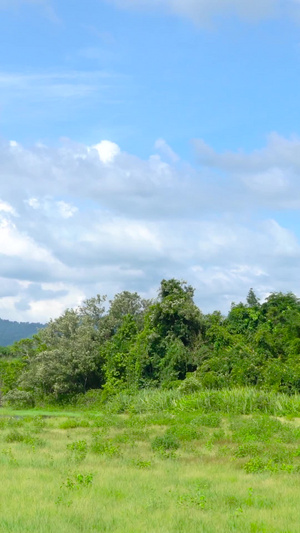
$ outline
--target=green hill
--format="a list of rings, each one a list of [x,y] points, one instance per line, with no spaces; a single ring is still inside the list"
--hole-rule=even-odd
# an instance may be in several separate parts
[[[44,324],[38,323],[19,322],[0,319],[0,346],[8,346],[21,339],[31,337],[36,333],[39,329],[44,327]]]

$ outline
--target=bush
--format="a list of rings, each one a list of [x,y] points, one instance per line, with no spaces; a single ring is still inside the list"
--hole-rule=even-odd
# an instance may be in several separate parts
[[[24,361],[17,359],[6,359],[0,358],[0,386],[2,394],[6,394],[12,390],[16,387],[25,365]]]
[[[176,437],[172,434],[170,433],[166,433],[166,434],[162,436],[158,436],[152,441],[151,445],[153,450],[156,451],[161,451],[176,450],[179,448],[180,444]]]
[[[203,389],[201,382],[194,376],[192,376],[187,378],[183,381],[179,387],[179,391],[183,394],[188,394],[196,392]]]
[[[34,407],[34,400],[32,394],[29,392],[16,389],[15,390],[9,391],[3,398],[3,400],[4,404],[12,407],[21,409],[26,408],[30,408]]]
[[[107,440],[102,440],[100,437],[100,439],[96,436],[93,441],[91,447],[91,451],[96,454],[100,455],[104,455],[108,457],[117,457],[121,455],[120,448],[119,446],[114,443],[111,439]]]
[[[25,441],[25,437],[26,438],[24,434],[19,432],[19,431],[15,429],[10,431],[9,431],[5,438],[5,441],[8,442],[21,442]]]
[[[201,437],[201,433],[194,427],[190,425],[186,424],[182,425],[177,425],[167,430],[166,435],[171,435],[181,441],[190,441],[199,439]]]
[[[220,427],[221,421],[221,416],[217,414],[213,413],[207,413],[195,418],[192,422],[195,425],[203,426],[212,428],[216,428]]]
[[[78,395],[76,399],[76,406],[82,409],[93,409],[102,408],[103,406],[103,391],[100,389],[91,389],[84,394],[82,394]]]

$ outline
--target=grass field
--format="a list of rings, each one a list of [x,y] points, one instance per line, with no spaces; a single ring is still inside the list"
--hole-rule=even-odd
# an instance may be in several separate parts
[[[269,396],[249,391],[210,391],[178,396],[171,391],[142,393],[136,397],[120,397],[107,406],[105,412],[85,407],[64,411],[14,411],[0,408],[0,531],[17,533],[30,532],[53,532],[57,533],[88,532],[223,533],[235,531],[246,533],[300,533],[300,403],[298,397],[290,398],[278,395]]]

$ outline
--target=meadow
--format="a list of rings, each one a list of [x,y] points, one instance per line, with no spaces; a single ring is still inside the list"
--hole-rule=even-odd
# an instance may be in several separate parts
[[[44,533],[98,532],[221,533],[236,531],[247,533],[298,533],[300,528],[300,397],[264,393],[251,389],[207,391],[184,394],[177,391],[144,391],[134,396],[120,394],[100,410],[93,396],[71,409],[13,411],[5,408],[0,409],[0,531],[17,533],[33,531]]]

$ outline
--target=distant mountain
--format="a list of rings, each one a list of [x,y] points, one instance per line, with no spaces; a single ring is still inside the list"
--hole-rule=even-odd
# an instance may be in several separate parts
[[[44,324],[38,323],[19,322],[0,319],[0,346],[8,346],[12,344],[16,341],[26,338],[32,337],[37,331],[45,326]]]

